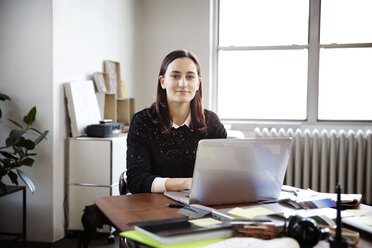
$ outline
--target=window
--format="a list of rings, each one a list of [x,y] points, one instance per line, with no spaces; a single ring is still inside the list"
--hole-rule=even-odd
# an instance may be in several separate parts
[[[217,81],[213,103],[221,119],[256,120],[295,120],[315,122],[321,120],[372,121],[372,113],[372,76],[372,33],[368,30],[372,30],[372,1],[368,0],[216,0],[217,22],[216,50],[217,62],[215,66]]]

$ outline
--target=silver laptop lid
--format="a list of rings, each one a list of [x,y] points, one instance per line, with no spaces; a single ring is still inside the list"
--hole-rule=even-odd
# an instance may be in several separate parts
[[[255,202],[261,200],[275,199],[279,196],[285,174],[292,145],[292,138],[259,138],[257,139],[215,139],[201,140],[198,145],[197,153],[190,196],[190,204],[214,205],[250,202]]]

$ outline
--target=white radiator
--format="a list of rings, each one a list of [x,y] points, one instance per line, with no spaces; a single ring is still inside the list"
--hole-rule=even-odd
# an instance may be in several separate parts
[[[294,131],[291,129],[286,130],[280,129],[256,128],[254,131],[254,137],[293,137],[293,145],[284,183],[289,185],[306,189],[310,188],[317,191],[326,192],[334,192],[336,184],[340,183],[343,193],[361,193],[363,196],[363,202],[372,205],[372,130],[364,132],[360,130],[355,133],[352,129],[347,132],[343,130],[338,131],[316,130],[311,131],[308,129],[303,130],[299,129]]]

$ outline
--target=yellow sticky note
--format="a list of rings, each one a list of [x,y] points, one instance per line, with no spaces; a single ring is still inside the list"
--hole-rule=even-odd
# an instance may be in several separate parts
[[[363,223],[369,226],[372,226],[372,216],[366,216],[364,217],[359,217],[358,220]]]
[[[189,222],[196,225],[204,227],[208,226],[215,225],[223,223],[223,222],[220,221],[212,218],[203,218],[199,219],[191,220],[187,221]]]
[[[228,211],[227,213],[230,215],[242,218],[250,219],[260,215],[266,215],[274,213],[274,212],[268,209],[261,207],[246,208],[246,209],[238,207],[237,207]]]

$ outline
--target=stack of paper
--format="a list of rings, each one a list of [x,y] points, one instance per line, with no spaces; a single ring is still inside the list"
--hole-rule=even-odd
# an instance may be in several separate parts
[[[284,184],[281,193],[278,200],[290,199],[298,203],[305,202],[310,204],[303,204],[305,208],[314,208],[331,207],[335,207],[335,205],[328,201],[319,201],[325,199],[330,199],[335,204],[337,200],[337,194],[331,193],[323,193],[319,192],[309,189],[305,190],[285,185]],[[362,196],[361,194],[341,194],[341,198],[342,206],[347,207],[352,207],[356,206],[360,203]],[[313,207],[310,206],[313,201],[315,203]]]
[[[350,215],[352,216],[350,217],[344,218],[343,216],[342,221],[342,222],[354,227],[372,234],[372,211],[355,209],[356,210],[348,210],[342,211],[342,214],[346,213]]]

